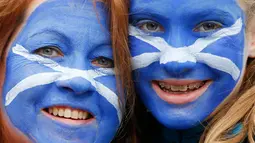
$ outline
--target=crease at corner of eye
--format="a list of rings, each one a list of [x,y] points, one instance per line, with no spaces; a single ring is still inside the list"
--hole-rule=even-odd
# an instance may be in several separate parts
[[[98,69],[104,72],[97,72],[94,70],[86,70],[74,69],[66,67],[63,67],[54,61],[37,55],[31,54],[22,46],[17,44],[12,50],[15,54],[19,55],[31,61],[34,61],[47,67],[51,68],[54,72],[48,72],[36,74],[30,76],[22,80],[9,91],[6,96],[6,101],[5,106],[8,106],[19,94],[20,93],[28,89],[30,89],[37,86],[49,84],[60,80],[69,80],[76,77],[80,77],[85,79],[90,82],[92,86],[94,86],[97,92],[106,99],[109,103],[113,105],[117,112],[119,121],[120,122],[122,117],[122,113],[120,109],[119,100],[118,96],[110,89],[101,83],[94,79],[100,77],[105,76],[114,75],[114,73],[113,69]]]
[[[129,27],[130,31],[130,35],[144,42],[149,44],[159,50],[159,52],[147,53],[146,52],[132,58],[133,70],[134,70],[146,67],[155,62],[160,61],[161,65],[170,62],[177,62],[181,63],[188,62],[198,62],[202,63],[204,62],[211,67],[216,69],[227,73],[231,75],[234,80],[237,80],[240,75],[240,71],[238,67],[230,60],[226,58],[220,56],[209,54],[202,53],[201,51],[218,40],[228,36],[232,36],[237,34],[241,32],[243,27],[243,22],[240,17],[231,27],[223,28],[218,31],[210,36],[203,38],[198,38],[192,45],[185,47],[173,47],[166,42],[163,38],[159,37],[149,36],[148,34],[144,34],[141,30],[133,26]],[[209,61],[205,59],[211,59],[213,55],[214,59],[215,57],[215,61]],[[179,56],[180,53],[185,54],[185,59],[183,59],[183,56]],[[216,65],[227,65],[225,66],[218,66]]]

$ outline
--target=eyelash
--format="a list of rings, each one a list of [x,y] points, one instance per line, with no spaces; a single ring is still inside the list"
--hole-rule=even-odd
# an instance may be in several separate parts
[[[57,47],[53,46],[46,46],[41,48],[40,48],[34,51],[33,53],[47,58],[51,58],[62,57],[64,56],[63,52]],[[48,53],[45,52],[50,52]]]
[[[114,68],[114,61],[112,59],[101,56],[95,58],[91,61],[92,65],[103,68]],[[105,64],[101,62],[109,62]]]
[[[132,25],[135,25],[137,27],[141,30],[147,33],[153,33],[160,32],[164,32],[165,30],[163,26],[157,22],[152,20],[139,20],[138,22],[134,22],[136,23]],[[221,29],[223,26],[223,24],[219,22],[215,21],[206,21],[199,23],[194,29],[193,27],[193,31],[196,32],[210,32],[214,31],[218,29]],[[147,26],[151,26],[150,28]],[[147,25],[150,24],[152,25]],[[153,28],[155,29],[150,29]],[[205,27],[206,26],[208,27]]]
[[[134,25],[143,31],[147,33],[153,33],[160,32],[164,32],[164,27],[162,25],[155,21],[151,20],[140,20],[136,22],[135,23]],[[152,29],[149,28],[154,28],[154,30]],[[150,26],[152,27],[147,27]]]
[[[206,21],[202,22],[195,26],[196,27],[192,30],[195,32],[210,32],[214,31],[218,29],[221,29],[223,26],[223,24],[219,22],[215,21]],[[206,28],[204,26],[210,26]],[[206,24],[208,25],[205,25]]]

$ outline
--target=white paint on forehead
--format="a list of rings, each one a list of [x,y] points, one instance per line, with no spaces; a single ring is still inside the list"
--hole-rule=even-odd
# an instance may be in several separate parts
[[[234,80],[237,80],[240,75],[240,71],[238,67],[230,60],[223,57],[217,56],[215,55],[202,53],[201,51],[218,40],[226,37],[235,35],[241,32],[243,26],[241,17],[231,26],[232,27],[224,28],[209,36],[204,38],[200,38],[195,41],[193,45],[182,47],[173,47],[166,42],[163,38],[151,36],[134,27],[135,26],[130,26],[130,35],[136,38],[153,46],[159,50],[159,52],[149,53],[143,53],[139,55],[132,58],[133,64],[133,70],[146,67],[155,62],[158,61],[162,64],[165,64],[169,62],[176,62],[180,63],[191,62],[195,63],[198,62],[204,63],[211,67],[216,69],[227,73],[231,75]],[[225,66],[219,66],[223,64]]]
[[[101,83],[95,80],[95,78],[104,76],[113,75],[114,75],[114,73],[113,69],[103,69],[103,68],[95,70],[84,70],[74,69],[66,67],[63,67],[54,61],[50,59],[42,57],[42,56],[31,54],[22,46],[20,45],[16,45],[16,46],[12,48],[13,53],[14,53],[23,57],[31,61],[38,62],[38,63],[50,68],[54,70],[56,72],[45,73],[41,73],[33,75],[30,76],[24,79],[16,85],[7,93],[5,106],[8,106],[19,94],[20,93],[28,89],[30,89],[37,86],[48,84],[58,81],[63,80],[67,80],[78,77],[83,78],[87,80],[91,83],[91,85],[95,87],[97,92],[105,98],[108,102],[114,106],[117,111],[118,117],[120,122],[122,118],[122,113],[120,109],[119,100],[118,96],[112,91],[104,85]]]

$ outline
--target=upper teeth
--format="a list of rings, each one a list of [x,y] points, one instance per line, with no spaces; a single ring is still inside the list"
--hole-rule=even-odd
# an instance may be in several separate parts
[[[204,85],[204,82],[198,82],[186,85],[171,85],[164,82],[159,82],[159,86],[165,91],[166,91],[170,90],[174,92],[178,92],[179,91],[184,92],[190,89],[191,90],[197,89]]]
[[[53,108],[49,108],[48,111],[51,114],[55,116],[63,117],[65,118],[80,119],[85,120],[89,118],[89,113],[84,111],[77,110],[68,108],[52,107]]]

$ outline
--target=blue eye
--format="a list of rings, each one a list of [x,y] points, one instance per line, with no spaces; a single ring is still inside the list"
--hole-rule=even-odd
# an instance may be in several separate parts
[[[96,57],[98,58],[93,59],[91,63],[95,66],[103,68],[114,68],[114,64],[113,60],[105,57],[99,56],[101,57]]]
[[[163,26],[156,22],[151,20],[142,20],[138,22],[137,22],[136,26],[143,31],[148,33],[163,32],[164,30]]]
[[[215,21],[205,21],[207,22],[203,22],[197,25],[193,30],[195,32],[211,32],[218,29],[222,28],[224,26],[220,23]]]
[[[64,56],[62,52],[57,47],[47,46],[48,47],[43,47],[36,50],[34,53],[41,56],[49,58],[63,57]]]

